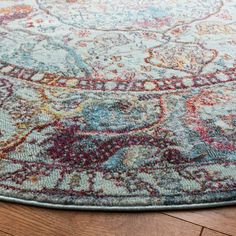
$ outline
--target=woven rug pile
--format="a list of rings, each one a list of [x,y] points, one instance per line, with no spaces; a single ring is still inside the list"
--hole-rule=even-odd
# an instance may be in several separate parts
[[[234,204],[236,200],[236,25],[236,0],[49,0],[0,0],[0,200],[5,200],[42,206],[78,209],[132,210],[185,208]]]

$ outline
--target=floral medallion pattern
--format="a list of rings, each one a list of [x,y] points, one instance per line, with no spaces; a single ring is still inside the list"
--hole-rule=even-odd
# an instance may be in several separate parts
[[[3,0],[0,4],[0,195],[4,198],[11,198],[59,205],[117,207],[154,207],[231,202],[236,200],[236,32],[236,0],[166,0],[162,1],[156,0],[129,1],[87,0]]]

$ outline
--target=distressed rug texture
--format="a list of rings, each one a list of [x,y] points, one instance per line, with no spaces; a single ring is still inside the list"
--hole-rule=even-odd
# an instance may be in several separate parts
[[[236,203],[236,23],[236,0],[51,0],[0,0],[0,199],[43,206],[80,209],[131,210],[166,209],[226,205]]]

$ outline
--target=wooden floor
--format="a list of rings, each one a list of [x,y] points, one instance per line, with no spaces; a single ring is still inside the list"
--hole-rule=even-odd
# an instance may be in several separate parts
[[[50,209],[26,206],[2,202],[0,205],[0,236],[12,235],[17,236],[33,236],[37,235],[42,236],[98,236],[186,236],[213,236],[236,235],[236,207],[228,207],[205,210],[172,211],[164,212],[121,213],[95,212],[55,210]]]

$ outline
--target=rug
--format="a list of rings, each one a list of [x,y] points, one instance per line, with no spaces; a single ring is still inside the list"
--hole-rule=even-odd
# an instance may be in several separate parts
[[[74,209],[132,210],[188,208],[227,205],[236,203],[236,21],[236,0],[230,0],[91,0],[1,0],[0,5],[0,200],[4,200],[41,206]]]

